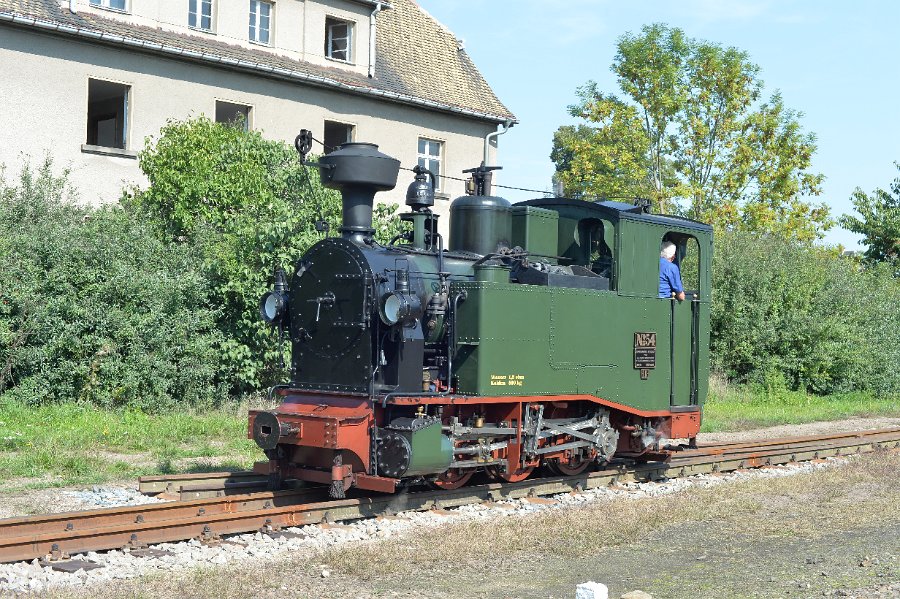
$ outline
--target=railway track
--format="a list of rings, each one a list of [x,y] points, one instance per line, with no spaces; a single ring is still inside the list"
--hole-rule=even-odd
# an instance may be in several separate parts
[[[557,494],[625,482],[644,481],[789,463],[900,447],[899,428],[874,431],[782,439],[753,443],[730,443],[706,445],[676,453],[666,462],[614,465],[603,470],[571,477],[545,477],[514,483],[493,483],[470,486],[450,491],[415,491],[393,495],[372,495],[329,501],[325,489],[309,487],[283,491],[263,491],[166,502],[144,505],[4,519],[0,520],[0,563],[48,557],[61,560],[69,554],[123,548],[140,549],[152,544],[195,538],[213,540],[224,535],[254,531],[278,532],[281,528],[386,515],[402,511],[449,508],[471,503]],[[198,487],[227,489],[232,483],[258,484],[249,473],[212,473],[200,475],[181,475],[142,480],[146,489],[187,490],[188,494]]]

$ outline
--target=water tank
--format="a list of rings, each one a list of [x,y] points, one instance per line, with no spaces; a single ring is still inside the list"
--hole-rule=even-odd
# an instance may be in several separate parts
[[[454,200],[450,208],[450,235],[449,250],[454,251],[466,251],[481,255],[497,252],[498,247],[509,247],[511,238],[511,222],[510,203],[504,198],[493,196],[461,196]]]

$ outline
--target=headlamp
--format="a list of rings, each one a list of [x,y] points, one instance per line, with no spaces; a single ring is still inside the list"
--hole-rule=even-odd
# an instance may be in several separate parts
[[[270,291],[262,296],[259,304],[260,314],[263,320],[269,325],[273,325],[280,321],[285,312],[287,301],[286,295],[282,292],[278,291]]]
[[[392,326],[401,322],[406,322],[414,320],[420,316],[422,312],[421,302],[417,296],[395,291],[385,294],[382,298],[380,305],[380,316],[384,323]]]

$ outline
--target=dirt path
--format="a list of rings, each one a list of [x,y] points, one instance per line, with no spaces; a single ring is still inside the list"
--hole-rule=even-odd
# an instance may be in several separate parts
[[[749,441],[768,438],[788,437],[858,431],[887,428],[900,428],[900,418],[880,417],[876,418],[854,418],[837,421],[818,422],[794,425],[782,425],[745,431],[712,433],[701,433],[698,437],[698,442],[703,443],[734,442]]]

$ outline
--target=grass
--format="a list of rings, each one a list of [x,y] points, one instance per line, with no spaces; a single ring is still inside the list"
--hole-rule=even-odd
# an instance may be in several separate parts
[[[710,379],[710,393],[704,408],[702,432],[716,432],[741,430],[786,424],[799,424],[822,421],[834,421],[857,417],[900,417],[900,395],[879,396],[864,392],[858,392],[819,396],[788,390],[766,390],[744,386],[732,386],[717,376]]]
[[[190,411],[153,415],[131,410],[102,410],[88,404],[70,403],[34,407],[0,399],[0,490],[99,483],[114,480],[128,479],[147,474],[210,469],[246,468],[261,455],[253,442],[246,438],[246,405],[237,403],[208,411]]]

